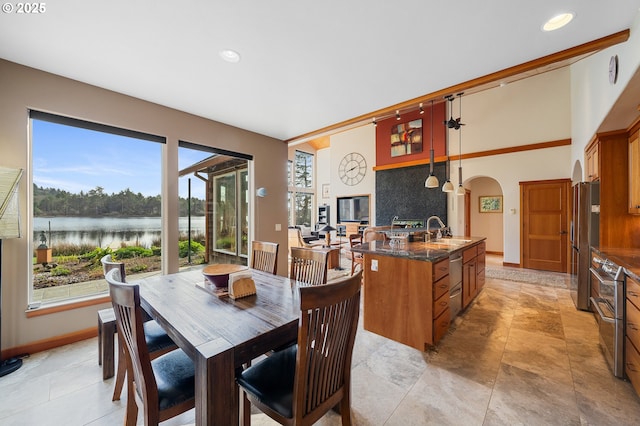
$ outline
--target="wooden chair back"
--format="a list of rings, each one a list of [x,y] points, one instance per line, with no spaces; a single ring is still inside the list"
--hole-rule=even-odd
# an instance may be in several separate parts
[[[141,398],[145,413],[145,424],[156,424],[194,407],[194,400],[171,406],[164,410],[160,410],[157,384],[151,362],[151,358],[147,347],[144,329],[144,314],[140,304],[139,285],[124,283],[118,279],[119,270],[115,268],[108,271],[105,277],[109,285],[110,296],[115,313],[119,342],[123,347],[127,362],[128,387],[127,408],[125,423],[129,425],[136,425],[137,409],[134,394]]]
[[[368,227],[364,229],[363,234],[363,242],[380,241],[386,241],[386,236],[383,232],[379,232],[379,231],[388,229],[392,228],[387,226],[388,227]]]
[[[311,424],[315,422],[333,407],[339,404],[342,417],[342,424],[350,424],[350,389],[351,363],[360,309],[361,271],[357,274],[329,284],[300,288],[300,319],[298,331],[298,351],[293,398],[294,424]]]
[[[116,268],[119,272],[119,276],[120,277],[116,276],[117,280],[122,282],[126,282],[125,266],[123,262],[117,262],[113,261],[112,256],[109,254],[102,257],[101,261],[103,269],[103,273],[105,276],[111,270]]]
[[[277,271],[277,257],[279,245],[277,243],[257,241],[252,241],[252,256],[251,267],[262,271],[270,273],[275,275]]]
[[[291,247],[291,254],[290,278],[309,285],[320,285],[327,283],[327,266],[328,250],[315,250],[298,247]]]
[[[362,253],[357,253],[351,250],[351,261],[352,259],[351,268],[351,275],[353,275],[355,271],[355,268],[358,264],[362,266],[364,261]],[[350,248],[362,244],[363,238],[361,234],[350,234],[349,238]]]

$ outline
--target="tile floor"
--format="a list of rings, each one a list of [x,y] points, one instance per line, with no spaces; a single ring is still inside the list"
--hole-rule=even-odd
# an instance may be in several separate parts
[[[434,350],[424,353],[360,329],[354,351],[352,395],[352,417],[354,425],[640,425],[640,400],[629,383],[613,377],[599,349],[596,325],[593,315],[575,310],[568,289],[489,278],[485,288],[475,301],[455,322],[450,331]],[[0,425],[122,425],[125,401],[111,402],[113,379],[102,381],[100,368],[97,364],[97,340],[92,339],[30,356],[20,370],[0,379]],[[193,410],[163,424],[169,425],[193,424],[194,415]],[[339,425],[341,420],[333,412],[318,421],[320,425]],[[274,422],[257,412],[252,418],[253,425],[268,425]],[[489,255],[487,265],[499,268],[502,258]]]

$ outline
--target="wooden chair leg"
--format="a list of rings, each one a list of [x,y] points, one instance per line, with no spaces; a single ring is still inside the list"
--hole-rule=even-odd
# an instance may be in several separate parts
[[[125,426],[136,426],[137,420],[138,411],[138,407],[136,401],[136,393],[133,380],[131,379],[131,375],[127,375],[127,401],[125,417]]]
[[[98,312],[98,321],[99,357],[98,361],[99,365],[102,365],[103,373],[103,380],[113,377],[114,373],[114,361],[115,363],[114,353],[116,329],[115,315],[112,309],[105,309]]]
[[[126,363],[124,351],[120,344],[118,347],[118,359],[117,372],[114,386],[114,390],[112,398],[112,401],[120,400],[123,387],[126,375]]]
[[[251,404],[247,397],[246,393],[240,389],[240,418],[241,426],[251,426]]]

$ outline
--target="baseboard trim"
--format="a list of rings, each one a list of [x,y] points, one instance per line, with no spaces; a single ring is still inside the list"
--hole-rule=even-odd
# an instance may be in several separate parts
[[[515,263],[503,262],[503,266],[514,267],[519,268],[521,267],[519,263]]]
[[[504,253],[501,251],[492,251],[486,250],[485,253],[491,255],[495,255],[504,256]]]
[[[95,337],[97,336],[98,332],[97,326],[70,333],[45,339],[12,348],[2,350],[1,357],[3,360],[9,358],[20,356],[26,354],[32,354],[51,349],[68,344],[73,343]]]

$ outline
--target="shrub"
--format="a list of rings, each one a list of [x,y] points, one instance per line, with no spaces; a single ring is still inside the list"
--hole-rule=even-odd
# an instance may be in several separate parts
[[[60,266],[54,267],[56,268],[51,269],[50,274],[52,276],[66,276],[71,274],[71,270],[65,267]]]
[[[130,272],[134,273],[138,272],[142,272],[147,270],[148,269],[148,265],[141,263],[142,264],[131,265],[130,270]]]
[[[184,258],[188,256],[189,252],[189,241],[179,241],[179,257]],[[191,241],[191,254],[193,255],[204,252],[204,246],[196,241]]]
[[[138,257],[150,257],[154,255],[152,250],[137,246],[131,247],[125,247],[117,249],[114,253],[118,260],[131,258]]]
[[[233,246],[235,242],[235,238],[233,237],[222,237],[224,238],[219,238],[216,242],[216,246],[217,248],[226,249],[231,249]]]
[[[78,255],[60,255],[55,257],[58,264],[59,263],[78,263],[79,258]]]
[[[102,257],[108,254],[113,254],[112,249],[108,247],[104,249],[97,247],[89,252],[84,254],[80,256],[82,259],[90,261],[95,264],[95,263],[99,262]]]

